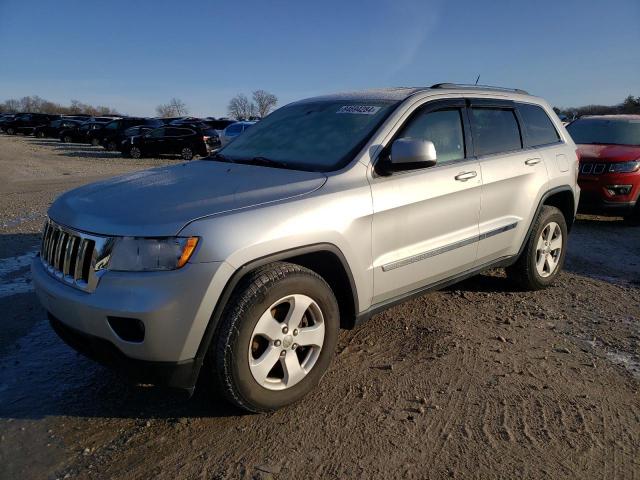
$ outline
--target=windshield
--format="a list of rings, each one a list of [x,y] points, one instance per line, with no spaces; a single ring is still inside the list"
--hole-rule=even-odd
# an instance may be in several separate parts
[[[233,161],[245,161],[257,158],[266,159],[283,164],[288,168],[317,171],[332,171],[344,166],[371,136],[384,119],[390,114],[396,102],[375,100],[355,102],[342,100],[309,102],[294,104],[280,108],[236,137],[232,142],[221,150],[223,156]]]
[[[606,144],[629,145],[640,145],[640,119],[635,120],[623,119],[586,118],[584,119],[578,119],[566,127],[576,144]]]

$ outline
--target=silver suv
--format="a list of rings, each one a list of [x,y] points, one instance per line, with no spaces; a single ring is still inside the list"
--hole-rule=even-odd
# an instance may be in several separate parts
[[[520,90],[440,84],[427,88],[399,88],[324,96],[292,103],[275,111],[213,156],[198,161],[144,171],[84,186],[62,195],[51,206],[40,253],[32,265],[34,284],[54,329],[71,345],[91,358],[115,367],[134,380],[192,390],[201,375],[235,404],[251,411],[270,411],[300,399],[318,383],[331,362],[340,327],[349,328],[400,301],[494,267],[506,267],[509,276],[525,289],[541,289],[554,282],[564,262],[568,234],[578,202],[576,146],[547,103]]]

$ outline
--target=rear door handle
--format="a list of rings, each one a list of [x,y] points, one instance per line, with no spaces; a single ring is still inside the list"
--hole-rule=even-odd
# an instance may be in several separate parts
[[[463,181],[463,182],[476,177],[478,172],[474,171],[468,171],[466,172],[462,172],[455,176],[455,180],[459,181]]]
[[[539,158],[533,158],[525,161],[525,164],[529,166],[533,166],[541,162],[541,159]]]

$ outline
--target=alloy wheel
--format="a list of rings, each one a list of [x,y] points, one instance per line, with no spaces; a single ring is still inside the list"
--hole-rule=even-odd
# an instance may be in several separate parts
[[[141,155],[141,150],[137,147],[132,147],[130,150],[130,154],[132,158],[137,159],[141,158],[142,154]]]
[[[182,158],[185,160],[191,160],[193,157],[193,153],[191,149],[192,148],[186,147],[182,149],[181,154]]]
[[[556,270],[561,257],[563,240],[562,235],[562,231],[559,225],[555,222],[550,222],[543,228],[538,240],[536,248],[536,269],[539,275],[546,278],[553,274]]]
[[[274,303],[263,313],[255,326],[250,340],[248,358],[251,374],[258,384],[269,390],[284,390],[292,387],[304,379],[318,361],[325,337],[325,327],[323,315],[319,306],[312,298],[301,294],[294,294],[282,298]]]

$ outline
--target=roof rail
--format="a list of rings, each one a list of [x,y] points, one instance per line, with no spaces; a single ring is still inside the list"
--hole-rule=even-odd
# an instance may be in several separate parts
[[[446,83],[438,83],[431,86],[430,88],[434,89],[449,88],[454,88],[475,89],[473,88],[481,89],[485,89],[501,91],[507,91],[514,92],[522,94],[529,95],[527,91],[520,89],[509,88],[496,86],[484,85],[468,84]]]

